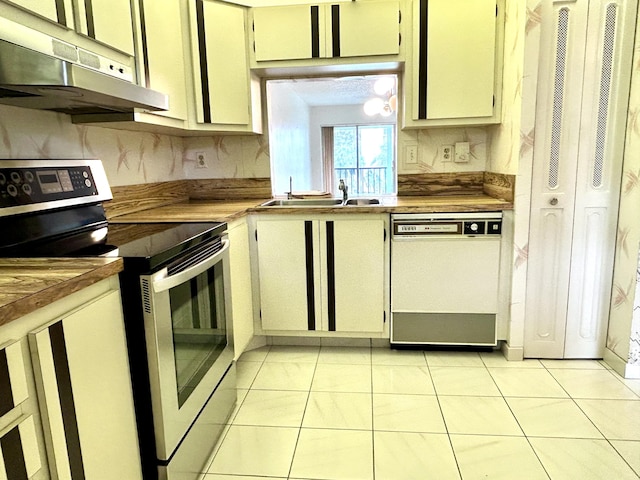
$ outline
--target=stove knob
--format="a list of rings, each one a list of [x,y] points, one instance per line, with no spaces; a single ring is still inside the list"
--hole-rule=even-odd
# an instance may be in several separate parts
[[[474,232],[477,232],[478,230],[478,225],[477,223],[473,223],[470,225],[470,229]]]
[[[11,180],[15,183],[20,183],[21,181],[21,177],[19,173],[15,171],[14,171],[10,173]]]
[[[30,185],[26,183],[22,185],[22,189],[25,194],[30,195],[31,195],[32,191],[32,189]]]
[[[0,185],[2,185],[6,184],[6,176],[2,173],[0,173]]]
[[[24,175],[26,180],[30,183],[32,183],[34,180],[34,176],[32,172],[30,171],[26,171]]]
[[[18,195],[18,191],[15,185],[11,184],[10,183],[7,187],[7,192],[8,192],[10,196],[15,197]]]

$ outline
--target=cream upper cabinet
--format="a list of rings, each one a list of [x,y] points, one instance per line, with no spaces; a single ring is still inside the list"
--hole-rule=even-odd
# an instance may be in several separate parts
[[[388,262],[385,218],[376,215],[364,216],[342,215],[338,217],[320,216],[293,219],[276,216],[261,216],[256,223],[260,317],[260,329],[269,332],[316,332],[326,336],[328,332],[346,334],[381,334],[385,329],[386,308],[388,297]]]
[[[400,7],[398,1],[366,1],[362,2],[344,2],[333,4],[301,5],[253,8],[253,39],[256,61],[293,60],[388,55],[397,55],[400,50]]]
[[[191,36],[196,124],[192,128],[203,131],[234,131],[252,133],[261,133],[260,95],[259,82],[249,74],[246,27],[246,8],[218,1],[204,0],[197,0],[191,14],[192,24]]]
[[[64,1],[54,0],[7,0],[9,4],[10,2],[28,11],[46,18],[50,20],[61,24],[66,25],[66,16],[67,8],[71,5]]]
[[[77,46],[108,57],[116,56],[115,60],[125,63],[127,58],[133,58],[135,54],[134,20],[135,16],[131,0],[0,0],[0,14],[12,20]]]
[[[76,30],[98,41],[134,57],[134,39],[131,4],[131,0],[92,0],[88,1],[74,0],[74,7],[76,12],[77,22]]]
[[[185,45],[181,20],[182,10],[179,0],[141,0],[142,42],[142,67],[145,72],[144,84],[148,88],[162,92],[169,96],[169,110],[165,112],[156,112],[152,114],[185,121],[188,115],[185,67]]]
[[[324,39],[320,41],[320,7],[316,5],[295,5],[291,6],[253,8],[253,24],[255,57],[257,61],[298,59],[306,59],[326,56]],[[324,9],[322,9],[322,23],[324,26]]]
[[[503,20],[502,8],[493,0],[417,0],[414,4],[412,55],[410,65],[405,74],[405,127],[424,127],[432,125],[480,124],[499,123],[499,105]]]

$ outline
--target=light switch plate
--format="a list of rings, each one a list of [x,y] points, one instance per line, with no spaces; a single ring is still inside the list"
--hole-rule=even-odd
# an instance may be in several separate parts
[[[470,151],[469,142],[457,142],[455,145],[455,156],[454,161],[457,163],[466,163],[470,161]]]
[[[405,145],[405,164],[418,164],[418,147],[417,143],[413,144],[409,144]]]

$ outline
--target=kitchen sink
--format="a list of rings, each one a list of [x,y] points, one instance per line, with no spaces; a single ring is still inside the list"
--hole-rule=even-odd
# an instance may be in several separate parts
[[[312,199],[276,199],[265,202],[260,206],[266,206],[285,207],[290,206],[294,207],[331,206],[339,206],[343,203],[341,199],[331,198],[314,198]]]
[[[376,198],[351,198],[353,199],[348,199],[345,204],[345,205],[349,206],[353,206],[378,205],[380,204],[380,200]]]

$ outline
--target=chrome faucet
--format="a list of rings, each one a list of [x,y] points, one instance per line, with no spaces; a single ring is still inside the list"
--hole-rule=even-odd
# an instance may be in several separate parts
[[[348,186],[346,185],[345,184],[343,179],[340,179],[339,184],[339,190],[342,190],[343,194],[343,203],[346,203],[348,199]]]
[[[289,186],[290,184],[289,191],[284,193],[287,193],[287,197],[288,199],[292,199],[294,198],[293,194],[292,185],[292,176],[290,176],[289,181]]]

